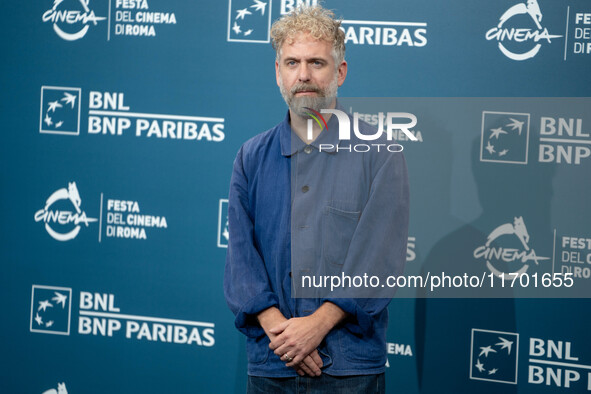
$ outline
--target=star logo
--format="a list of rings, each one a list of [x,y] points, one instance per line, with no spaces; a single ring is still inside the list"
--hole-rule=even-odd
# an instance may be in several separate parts
[[[80,104],[81,88],[54,87],[50,86],[42,86],[41,93],[40,133],[71,135],[79,135],[80,127]]]
[[[56,291],[55,293],[54,291],[55,297],[52,298],[53,301],[55,301],[57,305],[61,304],[63,309],[64,307],[65,309],[66,299],[67,301],[67,296]]]
[[[482,119],[481,142],[480,160],[484,162],[510,163],[517,164],[527,164],[527,159],[529,136],[529,114],[483,111]]]
[[[506,134],[508,133],[501,128],[497,128],[495,129],[491,129],[491,134],[489,137],[489,139],[495,138],[498,140],[500,134]]]
[[[71,108],[73,109],[77,99],[77,96],[69,93],[68,92],[64,92],[64,96],[61,100],[61,101],[65,101],[65,104],[71,104]]]
[[[56,100],[57,101],[50,102],[48,106],[47,113],[48,115],[49,113],[50,112],[56,112],[54,111],[58,108],[62,108],[63,106]]]
[[[488,354],[491,352],[495,352],[496,354],[496,350],[492,349],[491,345],[486,347],[480,347],[481,351],[479,355],[480,356],[485,355],[483,356],[488,357]]]
[[[253,0],[255,4],[251,5],[251,8],[255,8],[255,10],[260,11],[261,11],[261,15],[264,15],[267,3],[262,1],[257,0]]]
[[[39,302],[38,312],[39,311],[43,310],[41,311],[45,312],[47,307],[53,307],[53,305],[49,303],[48,299],[43,301]]]
[[[69,335],[70,327],[72,289],[68,288],[37,285],[32,285],[30,332],[64,335]]]
[[[478,329],[472,329],[470,367],[470,379],[496,382],[501,383],[517,384],[518,351],[512,351],[513,343],[518,350],[519,335],[515,333]]]
[[[228,24],[227,41],[234,42],[269,43],[270,39],[271,13],[271,0],[229,0]]]
[[[44,120],[44,121],[47,125],[48,126],[52,126],[53,124],[51,117],[50,118],[49,114],[46,114]]]
[[[475,363],[475,367],[479,370],[477,371],[482,372],[486,369],[484,369],[484,365],[481,363],[479,359],[478,359],[476,365]]]
[[[507,349],[509,355],[511,353],[511,349],[513,342],[501,337],[498,338],[502,341],[494,345],[501,346],[501,350],[503,349]]]
[[[232,28],[232,29],[236,34],[240,34],[242,32],[240,26],[236,23],[238,22],[234,22],[234,24]]]
[[[235,19],[240,19],[244,20],[244,17],[247,15],[252,15],[252,14],[247,8],[243,8],[245,9],[239,10],[238,9],[237,14]]]
[[[512,122],[513,123],[508,124],[507,127],[511,127],[513,131],[514,130],[518,129],[518,132],[520,136],[521,134],[522,128],[525,122],[516,120],[517,119],[509,118]]]

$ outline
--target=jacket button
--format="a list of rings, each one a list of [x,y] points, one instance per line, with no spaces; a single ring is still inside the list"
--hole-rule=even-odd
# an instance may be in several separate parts
[[[301,190],[302,190],[303,193],[307,193],[309,190],[310,189],[308,185],[304,185],[306,186],[303,186]]]

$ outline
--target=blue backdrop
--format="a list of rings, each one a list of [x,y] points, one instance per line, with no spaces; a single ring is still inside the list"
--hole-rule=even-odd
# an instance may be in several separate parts
[[[274,52],[268,42],[270,23],[301,2],[293,0],[266,0],[257,8],[253,0],[194,2],[175,0],[39,0],[35,2],[3,2],[1,28],[1,219],[2,309],[0,392],[22,393],[135,393],[244,392],[247,374],[244,342],[223,299],[222,283],[225,258],[227,194],[233,159],[242,142],[282,121],[286,108],[274,80]],[[526,245],[505,234],[493,247],[535,250],[539,265],[528,261],[529,272],[571,273],[579,288],[588,289],[591,273],[591,212],[587,206],[591,187],[591,122],[588,101],[556,99],[591,95],[591,6],[587,1],[499,0],[490,2],[403,0],[325,1],[344,20],[349,74],[339,94],[344,97],[466,97],[462,110],[447,118],[429,118],[434,112],[417,110],[416,142],[403,140],[411,185],[411,213],[407,273],[458,271],[510,263],[476,253],[499,227],[515,229],[519,222],[528,229]],[[387,391],[408,393],[591,392],[590,299],[492,298],[439,299],[407,289],[389,305]],[[474,99],[470,97],[550,97],[554,100]]]

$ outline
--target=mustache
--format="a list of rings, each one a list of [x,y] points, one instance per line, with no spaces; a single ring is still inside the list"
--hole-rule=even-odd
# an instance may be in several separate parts
[[[291,93],[294,94],[303,91],[308,91],[312,92],[321,93],[321,89],[317,86],[313,84],[300,84],[295,86],[291,89]]]

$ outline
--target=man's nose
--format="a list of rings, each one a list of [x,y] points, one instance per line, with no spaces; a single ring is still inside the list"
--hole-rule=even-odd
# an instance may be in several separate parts
[[[310,71],[307,64],[303,63],[300,65],[298,79],[301,82],[308,82],[310,79]]]

